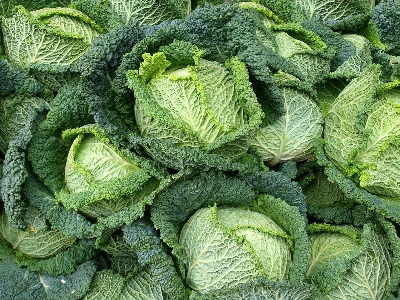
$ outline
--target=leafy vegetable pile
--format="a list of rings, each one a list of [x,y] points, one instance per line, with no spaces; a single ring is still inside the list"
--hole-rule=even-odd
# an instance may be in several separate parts
[[[255,299],[344,299],[349,300],[400,299],[400,3],[396,0],[325,0],[183,1],[132,0],[20,1],[2,0],[1,4],[0,87],[0,300],[30,299],[155,299]]]

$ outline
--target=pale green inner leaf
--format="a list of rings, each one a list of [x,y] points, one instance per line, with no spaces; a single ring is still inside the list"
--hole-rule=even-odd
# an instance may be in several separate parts
[[[354,261],[353,261],[349,270],[345,276],[342,284],[330,292],[327,299],[338,300],[345,299],[374,300],[383,299],[386,291],[386,287],[390,279],[391,270],[390,254],[385,239],[373,231],[369,245],[370,247],[368,251],[360,256]]]
[[[273,166],[280,162],[292,160],[299,161],[309,158],[313,152],[313,140],[322,136],[323,124],[322,114],[319,108],[311,98],[305,93],[293,88],[282,88],[281,91],[284,101],[285,113],[272,123],[259,129],[252,140],[251,144],[257,148],[263,159],[268,165]]]
[[[67,160],[65,175],[66,186],[69,192],[74,193],[83,191],[93,185],[100,185],[105,183],[112,179],[127,175],[140,169],[132,160],[125,157],[116,152],[114,149],[101,140],[94,136],[85,136],[82,142],[78,137],[72,145]]]
[[[338,164],[342,168],[344,169],[352,152],[362,144],[362,138],[357,130],[356,125],[358,114],[365,110],[366,103],[374,97],[379,84],[379,74],[375,68],[368,68],[360,76],[353,80],[345,87],[332,104],[326,115],[324,132],[325,146],[326,154]]]
[[[249,252],[245,244],[238,243],[237,239],[230,236],[210,220],[210,209],[201,209],[187,222],[182,230],[180,238],[180,245],[183,249],[187,267],[186,282],[193,289],[205,293],[214,290],[224,289],[238,284],[247,282],[253,277],[259,274],[254,256]]]
[[[25,230],[14,229],[8,219],[7,215],[3,212],[0,216],[0,234],[16,249],[29,256],[39,258],[44,258],[52,256],[74,244],[76,238],[65,237],[57,230],[46,230],[43,226],[42,221],[35,220],[33,225],[28,225],[27,229]],[[40,225],[38,227],[34,228],[34,225]]]
[[[340,20],[346,17],[359,14],[361,13],[365,13],[368,8],[368,3],[363,0],[354,0],[350,1],[346,0],[294,0],[302,12],[305,18],[311,20],[318,20],[322,21],[327,20]],[[363,5],[364,7],[360,6]]]
[[[12,17],[3,19],[2,27],[4,38],[4,42],[9,60],[24,68],[39,64],[53,66],[68,66],[78,59],[82,55],[85,53],[90,44],[88,43],[99,34],[87,24],[75,18],[66,16],[60,16],[54,17],[50,24],[51,26],[55,26],[69,30],[67,34],[75,34],[76,38],[72,38],[57,34],[52,33],[31,23],[24,13],[19,10]]]
[[[147,271],[141,270],[140,272],[134,275],[127,280],[125,285],[118,299],[123,300],[164,300],[161,284],[155,283],[152,277]]]
[[[174,1],[146,0],[139,1],[137,0],[110,0],[110,5],[112,10],[118,17],[123,25],[135,24],[142,25],[153,25],[170,20],[183,18],[190,12],[190,1],[181,0],[173,2]]]

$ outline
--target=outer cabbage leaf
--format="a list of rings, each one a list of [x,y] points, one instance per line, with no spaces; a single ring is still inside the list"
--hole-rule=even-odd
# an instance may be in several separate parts
[[[368,1],[360,0],[355,1],[333,0],[315,0],[311,1],[303,0],[295,0],[296,6],[302,13],[305,20],[319,20],[325,25],[330,27],[335,30],[340,31],[347,31],[354,32],[363,25],[369,18],[369,12],[371,8],[369,5]]]
[[[343,35],[343,39],[350,42],[355,46],[356,50],[355,55],[351,56],[341,65],[333,72],[330,75],[330,77],[335,78],[343,78],[349,80],[358,76],[373,62],[371,51],[371,45],[369,41],[364,37],[360,35],[352,34]]]
[[[49,108],[49,104],[44,99],[34,96],[40,96],[50,100],[51,98],[45,88],[35,80],[29,77],[26,72],[14,67],[8,62],[2,61],[0,68],[1,77],[5,80],[4,85],[1,90],[1,94],[7,97],[0,100],[2,107],[0,114],[0,121],[1,125],[0,134],[0,148],[4,153],[4,176],[1,182],[1,192],[5,210],[12,224],[12,226],[22,228],[26,225],[23,220],[23,216],[28,205],[21,194],[21,188],[27,175],[25,163],[26,149],[39,125],[43,120]]]
[[[84,299],[136,299],[138,300],[187,299],[188,297],[185,287],[181,278],[176,271],[173,260],[159,238],[158,234],[149,220],[143,218],[123,227],[121,235],[114,236],[110,242],[103,248],[111,257],[114,262],[118,262],[118,257],[125,256],[127,263],[129,258],[132,265],[127,267],[132,269],[127,273],[125,269],[123,272],[113,273],[118,270],[113,265],[113,270],[109,269],[98,272],[95,277],[88,293]]]
[[[35,1],[23,0],[3,0],[1,1],[0,2],[0,15],[2,16],[6,16],[8,17],[12,15],[14,7],[20,5],[21,5],[30,11],[36,10],[47,7],[47,8],[52,7],[66,7],[70,4],[71,0],[39,0]]]
[[[112,235],[104,244],[100,245],[101,250],[103,250],[102,254],[106,256],[107,261],[109,261],[108,268],[112,270],[116,273],[126,276],[132,272],[136,271],[139,265],[138,263],[136,251],[125,241],[122,234],[119,232]]]
[[[118,141],[122,144],[126,144],[126,136],[131,133],[129,130],[132,123],[126,124],[118,113],[119,111],[113,100],[115,96],[115,72],[126,52],[131,50],[133,46],[147,35],[157,29],[153,26],[132,26],[128,27],[119,27],[107,34],[102,35],[97,38],[89,49],[78,61],[74,67],[74,71],[80,72],[82,78],[82,82],[79,89],[84,98],[91,103],[90,110],[95,122],[105,129],[114,140]]]
[[[269,166],[274,166],[281,162],[290,160],[299,161],[307,159],[311,157],[313,153],[313,139],[322,137],[323,123],[322,114],[309,91],[303,88],[300,84],[296,85],[298,81],[284,74],[275,77],[280,88],[280,90],[285,101],[284,105],[285,109],[285,113],[273,122],[263,126],[257,131],[251,143],[258,151],[264,161]]]
[[[83,300],[108,300],[119,299],[118,297],[123,287],[125,279],[120,275],[112,272],[112,270],[105,270],[96,272],[90,285],[88,293],[84,296]]]
[[[269,8],[286,22],[298,22],[308,20],[315,20],[320,22],[336,31],[345,31],[354,33],[366,23],[370,17],[369,13],[371,8],[371,4],[370,1],[358,0],[354,1],[336,0],[293,0],[287,1],[257,0],[257,2]]]
[[[303,284],[296,282],[297,283],[286,282],[272,282],[265,279],[266,278],[261,276],[247,283],[241,284],[231,289],[226,289],[204,295],[193,292],[190,299],[197,300],[215,299],[228,300],[303,300],[310,299],[311,293],[310,294],[311,286],[309,285]]]
[[[347,165],[348,160],[352,153],[362,142],[362,137],[358,134],[356,124],[358,115],[365,110],[366,102],[372,100],[379,86],[379,67],[375,65],[370,67],[364,71],[362,75],[355,79],[348,85],[342,91],[331,106],[325,117],[325,130],[324,137],[326,144],[325,150],[328,156],[334,160],[337,164],[343,168]]]
[[[94,258],[94,257],[99,251],[94,248],[94,240],[81,239],[67,249],[60,252],[54,256],[45,259],[41,258],[35,258],[16,252],[17,257],[15,261],[20,267],[26,267],[30,271],[47,274],[53,276],[71,274],[75,272],[79,265]]]
[[[149,220],[143,218],[135,221],[131,224],[124,226],[122,229],[126,243],[136,252],[139,265],[142,267],[140,273],[144,270],[147,274],[142,273],[144,277],[152,280],[146,284],[152,289],[158,290],[158,297],[161,289],[162,295],[167,299],[187,299],[187,293],[186,288],[180,275],[178,274],[173,257],[170,255],[169,250],[166,249],[153,225]],[[126,298],[132,291],[129,291],[139,282],[131,281],[125,289],[124,293]]]
[[[320,84],[316,86],[317,95],[315,100],[321,111],[323,115],[324,119],[329,111],[334,102],[341,92],[347,86],[348,82],[343,79],[330,79],[325,82]]]
[[[26,231],[23,231],[18,229],[14,229],[8,220],[7,215],[3,212],[0,217],[0,232],[7,241],[12,244],[14,248],[31,257],[44,258],[55,255],[57,253],[69,247],[74,244],[76,239],[62,236],[58,230],[47,230],[47,228],[43,228],[43,224],[46,220],[36,213],[35,217]],[[43,220],[37,220],[41,218]]]
[[[143,269],[133,275],[126,281],[125,285],[120,294],[118,299],[125,300],[135,299],[136,300],[162,300],[169,298],[165,297],[162,290],[163,288],[161,284],[157,284],[151,274],[148,270]]]
[[[264,66],[271,69],[271,71],[281,70],[287,72],[300,78],[304,78],[304,74],[290,61],[286,58],[282,57],[277,51],[278,47],[276,34],[273,30],[274,26],[284,23],[280,18],[265,6],[252,2],[240,2],[239,5],[246,13],[251,20],[254,27],[256,36],[263,46],[268,52],[268,65]],[[293,41],[297,40],[293,37]],[[311,47],[306,49],[311,50]]]
[[[88,261],[80,265],[75,272],[69,275],[62,275],[54,277],[41,273],[32,272],[18,266],[12,261],[12,257],[5,259],[0,259],[0,297],[3,299],[18,299],[22,300],[27,299],[53,299],[76,300],[80,299],[85,295],[89,288],[90,283],[96,271],[96,267],[94,261]]]
[[[344,196],[360,204],[365,205],[369,209],[377,212],[383,215],[387,218],[398,223],[400,222],[400,202],[393,199],[384,197],[384,198],[378,196],[370,193],[366,190],[361,188],[351,179],[346,177],[335,165],[331,160],[327,158],[324,152],[324,144],[322,140],[316,141],[315,146],[316,150],[315,152],[318,165],[322,167],[325,174],[330,182],[337,184],[338,188],[343,192]]]
[[[276,50],[279,55],[285,58],[295,65],[296,68],[298,68],[302,75],[301,79],[303,79],[311,85],[321,81],[329,73],[330,67],[330,60],[334,53],[331,48],[328,48],[326,44],[322,41],[320,37],[311,31],[307,30],[297,23],[292,23],[288,24],[276,25],[271,28],[275,33],[277,46]]]
[[[22,191],[24,196],[28,199],[30,204],[35,207],[44,214],[49,221],[53,229],[58,229],[64,236],[79,238],[91,238],[100,234],[96,224],[94,224],[84,216],[74,211],[68,211],[61,204],[57,204],[53,193],[41,182],[35,176],[31,175],[26,178]]]
[[[166,21],[176,19],[183,19],[191,11],[191,2],[186,0],[162,1],[156,1],[152,0],[146,1],[138,1],[132,0],[128,1],[124,0],[111,0],[109,3],[113,12],[119,17],[122,25],[126,25],[134,23],[141,25],[154,25]]]
[[[53,97],[45,87],[37,81],[30,77],[28,73],[12,64],[6,60],[0,61],[0,79],[2,83],[0,90],[0,102],[1,106],[0,113],[0,150],[5,154],[10,140],[19,135],[25,135],[36,127],[42,120],[50,107],[48,103]]]
[[[105,29],[110,30],[120,26],[132,26],[155,25],[167,21],[184,18],[191,12],[191,1],[185,0],[170,0],[166,1],[152,0],[141,1],[133,0],[113,0],[109,1],[93,0],[79,0],[73,3],[73,6],[86,14],[94,20]]]
[[[342,283],[342,275],[347,270],[352,260],[361,255],[361,250],[360,233],[357,229],[350,226],[342,226],[334,227],[330,225],[311,224],[309,227],[310,235],[310,244],[311,254],[308,266],[307,277],[310,282],[320,290],[328,291]]]
[[[305,218],[307,218],[306,198],[297,182],[291,180],[287,175],[282,172],[268,171],[270,172],[259,171],[257,172],[252,172],[243,176],[241,179],[245,181],[255,193],[256,195],[267,194],[283,200],[291,206],[297,207],[301,215]]]
[[[344,224],[353,222],[353,218],[352,213],[349,209],[356,203],[354,199],[348,198],[340,189],[337,183],[329,181],[325,174],[321,170],[313,170],[313,179],[308,182],[302,189],[306,197],[308,215],[313,217],[315,220],[322,221],[332,224]]]
[[[356,55],[356,48],[354,44],[350,41],[346,40],[340,32],[336,32],[324,25],[318,21],[302,21],[301,24],[304,28],[313,32],[319,36],[327,46],[328,46],[336,50],[333,56],[330,61],[330,71],[333,72],[341,65],[351,57]]]
[[[6,153],[6,149],[8,148],[9,141],[12,140],[20,134],[24,127],[32,126],[32,123],[39,123],[40,121],[50,108],[48,102],[39,97],[28,97],[19,95],[14,97],[10,96],[1,101],[3,111],[0,114],[0,150]]]
[[[400,7],[399,2],[394,0],[388,0],[386,1],[382,1],[375,6],[372,10],[372,15],[373,25],[377,32],[377,37],[375,41],[377,40],[377,44],[382,47],[386,51],[394,55],[400,55],[400,46],[398,40],[400,19],[399,21],[398,11]]]
[[[109,270],[104,270],[96,273],[91,284],[88,292],[82,300],[162,300],[171,299],[162,292],[162,285],[154,281],[146,268],[145,267],[124,277],[118,274],[113,273]]]

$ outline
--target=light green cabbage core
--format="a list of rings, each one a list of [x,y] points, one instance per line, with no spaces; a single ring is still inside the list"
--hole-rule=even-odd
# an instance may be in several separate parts
[[[390,251],[388,245],[388,241],[384,236],[367,225],[363,228],[361,232],[358,228],[341,226],[332,226],[325,224],[317,224],[321,227],[327,227],[327,232],[312,232],[310,235],[310,249],[311,255],[309,261],[309,267],[306,275],[308,280],[312,283],[314,287],[322,293],[312,299],[357,299],[362,300],[377,299],[384,299],[387,287],[390,281],[391,272],[390,259]]]
[[[90,186],[103,184],[115,178],[117,178],[139,170],[139,167],[132,161],[116,152],[115,150],[95,136],[90,136],[80,135],[75,140],[71,147],[67,160],[65,175],[66,188],[72,193],[76,193],[84,191]]]
[[[79,134],[73,141],[67,159],[65,171],[65,190],[63,190],[57,195],[58,201],[62,203],[65,207],[78,210],[88,216],[93,218],[106,217],[118,212],[129,209],[134,209],[139,212],[142,212],[146,196],[158,187],[160,181],[150,175],[131,158],[121,151],[115,148],[104,139],[102,139],[92,134]]]
[[[249,281],[256,276],[263,275],[273,281],[280,281],[286,279],[292,263],[289,239],[285,232],[270,218],[260,213],[240,208],[217,208],[201,208],[187,221],[182,230],[180,238],[180,245],[183,250],[187,269],[186,282],[193,289],[205,293],[215,290],[229,288]]]
[[[95,24],[91,19],[82,13],[74,9],[66,8],[46,8],[31,12],[27,11],[23,6],[17,6],[17,10],[12,17],[3,19],[1,26],[3,33],[7,58],[12,62],[23,68],[29,68],[34,67],[40,70],[55,70],[62,67],[64,68],[69,66],[85,53],[93,40],[100,35],[102,29]]]
[[[166,117],[155,116],[139,98],[135,106],[137,124],[143,136],[166,139],[180,146],[188,146],[196,148],[203,148],[211,144],[219,137],[244,125],[247,119],[242,107],[239,105],[232,75],[222,64],[200,59],[197,67],[190,66],[172,70],[168,70],[163,74],[151,79],[145,88],[152,102],[151,106],[157,106]]]

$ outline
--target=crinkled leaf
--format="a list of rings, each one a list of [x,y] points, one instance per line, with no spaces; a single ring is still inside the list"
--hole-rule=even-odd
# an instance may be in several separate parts
[[[163,300],[167,298],[163,296],[162,285],[154,281],[154,279],[151,274],[148,270],[143,269],[128,278],[126,282],[124,287],[121,292],[118,299],[125,300]]]
[[[20,253],[17,253],[16,263],[21,267],[26,267],[30,271],[47,274],[52,276],[56,276],[64,274],[70,274],[76,271],[77,267],[81,264],[93,258],[98,252],[98,250],[94,248],[94,240],[79,240],[78,242],[61,252],[52,257],[46,259],[29,257]]]
[[[13,11],[13,8],[18,5],[20,5],[24,6],[27,10],[31,11],[47,7],[66,7],[70,4],[71,0],[38,0],[34,1],[26,0],[4,0],[0,1],[0,15],[3,16],[8,16],[12,15]]]
[[[375,232],[369,233],[368,250],[351,262],[351,267],[343,278],[343,282],[335,289],[329,292],[330,299],[356,298],[357,299],[382,299],[386,291],[386,287],[390,279],[390,256],[388,247],[385,239]]]
[[[242,299],[251,300],[303,300],[310,299],[310,294],[311,286],[302,283],[296,282],[291,283],[286,281],[280,282],[272,282],[265,279],[266,278],[261,276],[247,283],[241,284],[231,289],[225,289],[211,293],[201,295],[198,293],[192,293],[191,298],[193,300],[209,300],[213,299],[228,300],[244,300]]]
[[[355,47],[356,51],[355,55],[350,57],[341,65],[333,72],[330,75],[330,77],[335,78],[343,78],[349,80],[358,76],[365,70],[367,66],[371,64],[373,59],[371,53],[371,45],[369,41],[364,37],[360,35],[352,34],[345,34],[347,35],[342,35],[343,39],[347,41],[352,43]]]
[[[107,269],[102,271],[96,272],[90,285],[88,293],[84,296],[83,300],[114,300],[119,299],[119,294],[120,294],[126,280],[121,275],[113,273],[112,270]]]
[[[37,97],[28,97],[21,95],[10,96],[1,101],[2,109],[0,112],[0,150],[6,153],[9,142],[20,134],[20,130],[23,130],[33,124],[38,124],[44,118],[43,115],[45,115],[50,108],[49,104],[41,98]]]
[[[358,115],[365,110],[366,103],[370,102],[376,94],[379,84],[379,67],[375,65],[368,68],[358,77],[352,80],[342,91],[331,106],[325,117],[325,129],[324,138],[326,143],[325,150],[327,155],[337,163],[340,167],[344,168],[347,164],[352,152],[362,144],[362,136],[357,131],[356,123],[358,119]]]
[[[88,290],[93,277],[96,271],[96,267],[94,261],[88,261],[80,265],[74,273],[69,275],[62,275],[54,277],[44,274],[31,272],[18,266],[10,260],[0,261],[0,298],[5,299],[22,300],[29,299],[74,300],[82,299]]]
[[[123,227],[124,238],[127,244],[129,244],[137,254],[138,262],[140,265],[145,267],[152,278],[153,283],[150,285],[154,286],[154,282],[161,287],[162,291],[167,295],[169,299],[173,299],[182,300],[187,298],[187,294],[184,283],[178,273],[173,259],[163,246],[160,238],[152,223],[150,221],[143,218]]]
[[[310,239],[311,255],[309,261],[308,269],[306,275],[309,281],[315,285],[318,289],[332,289],[333,286],[341,285],[342,277],[341,277],[351,263],[352,259],[360,255],[359,251],[360,245],[355,239],[342,233],[330,232],[326,233],[311,234]]]
[[[88,48],[92,40],[99,35],[96,25],[87,16],[76,10],[65,8],[58,8],[54,9],[46,8],[30,13],[23,6],[18,6],[16,11],[12,17],[4,19],[2,23],[2,29],[4,36],[4,42],[8,59],[23,68],[35,67],[41,70],[55,70],[59,67],[67,67],[79,58]]]
[[[341,0],[294,0],[296,7],[302,14],[305,20],[317,20],[330,27],[336,30],[344,30],[355,31],[363,25],[368,20],[370,7],[368,1],[360,0],[351,1]]]
[[[295,87],[289,87],[282,86],[280,90],[284,99],[285,113],[273,122],[261,127],[256,133],[251,143],[258,151],[268,166],[274,166],[281,162],[292,160],[297,161],[304,160],[312,156],[312,141],[322,136],[323,122],[322,114],[319,108],[308,93]]]
[[[7,216],[4,212],[1,216],[1,223],[0,232],[7,241],[13,245],[13,248],[18,250],[27,255],[34,257],[39,257],[43,258],[55,255],[57,253],[69,247],[74,243],[76,239],[62,236],[60,232],[56,230],[36,229],[32,223],[25,231],[14,229],[8,220]]]
[[[333,103],[338,96],[346,86],[347,86],[348,82],[342,79],[332,79],[327,81],[316,86],[317,93],[316,102],[320,109],[322,113],[324,118],[329,111]]]
[[[136,24],[141,25],[153,25],[165,21],[184,18],[190,12],[191,8],[190,1],[184,0],[172,0],[168,1],[150,0],[143,1],[129,0],[110,0],[109,4],[113,13],[117,15],[122,25]]]

